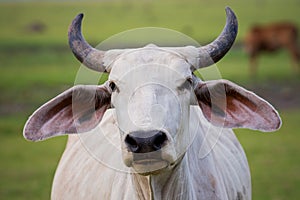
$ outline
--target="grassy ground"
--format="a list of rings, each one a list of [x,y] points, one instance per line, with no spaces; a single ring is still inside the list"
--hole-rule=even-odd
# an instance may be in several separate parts
[[[300,115],[299,113],[300,109],[296,109],[292,111],[281,111],[281,115],[283,122],[282,128],[277,133],[263,133],[246,130],[236,130],[237,135],[245,150],[247,155],[252,175],[253,195],[253,199],[265,199],[280,200],[291,199],[295,200],[300,197],[300,193],[298,189],[300,185],[299,167],[300,163],[299,152],[300,152],[298,143],[300,139],[299,132],[299,125]]]
[[[238,16],[240,26],[238,40],[241,40],[243,36],[250,26],[255,23],[264,23],[273,21],[284,20],[293,21],[300,26],[300,20],[298,14],[300,3],[298,0],[282,0],[240,1],[214,0],[210,1],[202,0],[194,0],[182,1],[178,0],[148,1],[129,0],[125,1],[79,2],[75,3],[63,2],[14,3],[13,1],[0,4],[0,27],[4,27],[0,33],[0,39],[3,44],[11,45],[30,44],[43,44],[52,45],[56,43],[65,43],[67,35],[66,30],[71,21],[77,14],[82,12],[86,14],[84,25],[84,32],[87,39],[95,42],[99,42],[117,33],[133,28],[149,26],[170,28],[184,33],[196,39],[202,44],[215,38],[222,29],[225,22],[225,14],[224,10],[225,6],[229,6],[235,11]],[[28,26],[34,22],[38,22],[42,23],[46,26],[45,31],[40,34],[28,30]]]
[[[202,0],[174,1],[167,1],[137,1],[121,2],[117,1],[98,3],[50,3],[0,3],[0,26],[3,27],[0,32],[0,132],[0,199],[49,199],[52,178],[57,164],[64,147],[66,137],[61,137],[38,143],[32,143],[25,141],[22,137],[22,129],[27,117],[39,106],[73,84],[80,65],[68,50],[66,33],[68,25],[74,16],[80,12],[85,12],[84,33],[87,39],[95,43],[99,42],[113,34],[132,28],[147,26],[160,26],[174,29],[185,33],[201,42],[209,41],[218,35],[224,24],[224,5],[230,5],[238,15],[240,26],[238,43],[251,23],[259,21],[264,22],[282,19],[292,20],[300,26],[299,7],[299,1],[295,0],[282,1],[278,0],[273,1],[269,0],[248,2],[219,0],[207,1]],[[259,199],[263,200],[300,199],[300,175],[298,171],[300,167],[299,152],[299,136],[300,106],[295,106],[289,109],[278,107],[284,122],[281,130],[276,133],[259,133],[247,130],[237,130],[238,136],[247,153],[252,173],[253,183],[253,199]],[[254,84],[265,86],[271,82],[299,85],[299,76],[295,75],[291,69],[288,54],[283,51],[278,52],[275,56],[265,55],[259,59],[260,65],[257,77],[255,81],[249,77],[247,57],[238,45],[217,65],[223,78],[229,79],[247,87]],[[46,26],[45,32],[40,33],[28,30],[28,25],[36,21],[43,22]],[[298,91],[289,91],[289,96],[297,95]]]
[[[25,121],[25,116],[12,117],[0,118],[0,129],[1,133],[0,152],[1,161],[0,166],[0,175],[1,179],[0,184],[0,198],[3,199],[46,199],[50,199],[51,184],[54,174],[56,166],[59,160],[59,158],[64,148],[66,137],[56,138],[48,141],[37,143],[29,143],[22,138],[22,127]]]

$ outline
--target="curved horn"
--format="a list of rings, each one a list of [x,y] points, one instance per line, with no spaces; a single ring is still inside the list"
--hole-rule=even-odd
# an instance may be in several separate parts
[[[69,45],[73,53],[78,60],[90,69],[101,72],[106,72],[105,67],[103,63],[103,59],[105,52],[106,51],[101,51],[94,48],[87,43],[83,37],[81,31],[81,23],[84,15],[81,13],[82,14],[78,14],[72,22],[69,28],[68,35],[69,41]]]
[[[226,24],[222,32],[214,41],[209,44],[205,46],[201,47],[198,48],[199,52],[199,59],[198,66],[196,66],[196,69],[206,67],[211,65],[219,61],[229,50],[233,44],[237,35],[238,29],[238,24],[237,19],[233,11],[228,7],[226,7]]]

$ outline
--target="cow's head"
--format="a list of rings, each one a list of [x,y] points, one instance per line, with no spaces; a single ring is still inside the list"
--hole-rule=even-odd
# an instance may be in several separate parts
[[[142,48],[118,50],[101,51],[91,47],[82,37],[81,28],[82,14],[78,15],[70,26],[69,35],[69,43],[74,54],[85,66],[97,71],[110,73],[108,80],[105,84],[98,86],[75,86],[44,105],[31,116],[24,129],[25,138],[36,141],[63,134],[86,132],[96,127],[107,109],[115,110],[122,146],[124,163],[129,167],[133,167],[137,172],[145,174],[158,172],[160,169],[172,166],[180,161],[191,141],[192,135],[189,127],[190,105],[199,105],[204,115],[212,124],[228,128],[241,127],[269,131],[277,129],[281,123],[279,116],[272,106],[254,94],[228,81],[220,80],[204,82],[192,74],[194,70],[211,65],[221,59],[231,47],[237,34],[237,21],[233,12],[227,7],[227,20],[223,31],[217,39],[208,45],[198,48],[191,46],[172,48],[164,48],[153,45],[148,45]]]

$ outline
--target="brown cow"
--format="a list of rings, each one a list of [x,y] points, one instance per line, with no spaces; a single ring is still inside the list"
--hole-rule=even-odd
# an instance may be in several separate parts
[[[297,28],[294,24],[287,22],[280,23],[275,23],[267,25],[256,25],[252,27],[246,35],[244,43],[246,51],[249,55],[250,59],[250,71],[252,75],[256,74],[257,67],[257,63],[256,58],[262,51],[271,52],[282,48],[286,48],[289,52],[294,65],[296,70],[298,70],[300,58],[300,53],[297,47]]]

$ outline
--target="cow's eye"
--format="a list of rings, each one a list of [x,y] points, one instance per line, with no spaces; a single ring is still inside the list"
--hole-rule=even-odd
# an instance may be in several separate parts
[[[109,86],[113,93],[116,89],[116,84],[114,82],[110,82],[109,85]]]
[[[193,79],[194,78],[190,77],[189,78],[188,77],[186,81],[190,84],[192,85],[193,83]]]

